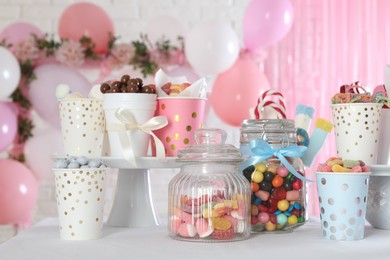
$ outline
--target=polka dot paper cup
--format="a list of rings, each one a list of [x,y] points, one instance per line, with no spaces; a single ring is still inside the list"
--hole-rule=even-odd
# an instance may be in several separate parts
[[[322,232],[322,238],[330,240],[360,240],[364,238],[365,217],[367,205],[368,184],[369,180],[370,172],[352,173],[316,172],[317,187],[319,198],[320,215]]]
[[[105,127],[105,118],[103,110],[103,103],[101,100],[84,98],[78,99],[59,100],[59,105],[61,124],[64,146],[64,151],[66,156],[80,156],[99,157],[102,155],[102,151]]]
[[[377,163],[380,125],[381,109],[382,104],[376,103],[349,103],[345,104],[336,104],[332,105],[332,112],[337,151],[338,156],[347,159],[356,160],[358,159],[363,161],[369,165]]]
[[[154,131],[155,135],[162,141],[166,152],[166,156],[170,157],[174,157],[177,155],[177,151],[182,149],[189,145],[195,144],[194,135],[195,130],[202,128],[203,121],[206,102],[205,98],[175,97],[159,97],[157,100],[157,107],[156,116],[166,116],[168,120],[168,125],[161,129]],[[152,145],[153,155],[155,155],[155,148],[154,143]]]
[[[104,185],[107,168],[86,168],[84,169],[53,169],[55,177],[56,193],[59,221],[60,238],[67,240],[85,240],[98,239],[102,236],[104,201]]]

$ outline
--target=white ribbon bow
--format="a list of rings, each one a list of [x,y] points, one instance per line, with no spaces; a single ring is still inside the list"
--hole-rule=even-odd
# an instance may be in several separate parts
[[[135,130],[139,130],[148,134],[152,136],[154,140],[156,148],[156,157],[161,158],[165,158],[165,151],[164,147],[162,143],[159,139],[152,131],[160,129],[164,127],[169,124],[165,116],[160,116],[154,117],[142,124],[138,124],[135,119],[131,111],[125,108],[118,108],[115,113],[116,118],[122,123],[120,124],[107,124],[106,128],[108,132],[109,131],[113,131],[118,132],[119,139],[123,150],[123,154],[125,159],[135,166],[136,166],[136,163],[133,149],[131,145],[131,136],[127,134],[127,131]]]

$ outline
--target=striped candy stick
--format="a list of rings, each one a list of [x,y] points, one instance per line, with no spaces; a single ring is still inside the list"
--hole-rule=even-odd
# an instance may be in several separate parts
[[[284,98],[282,94],[281,93],[274,90],[267,90],[260,96],[258,100],[257,105],[255,108],[254,112],[256,119],[275,119],[286,118],[286,110],[284,102]],[[277,98],[277,102],[268,99],[273,99]]]
[[[360,81],[357,81],[350,84],[351,85],[345,84],[347,85],[342,85],[340,88],[340,93],[351,93],[356,94],[365,93],[367,92],[364,86]],[[359,91],[361,90],[362,92]]]

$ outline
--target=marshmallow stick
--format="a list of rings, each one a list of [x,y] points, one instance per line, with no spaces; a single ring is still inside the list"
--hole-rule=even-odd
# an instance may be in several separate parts
[[[310,128],[314,112],[314,108],[300,104],[298,104],[296,108],[296,112],[295,125],[296,128],[300,128],[308,132]]]
[[[301,158],[303,162],[307,167],[311,167],[312,164],[323,145],[328,135],[332,129],[333,128],[333,124],[329,121],[322,118],[318,118],[316,122],[316,127],[310,137],[310,141],[307,149],[305,155]]]

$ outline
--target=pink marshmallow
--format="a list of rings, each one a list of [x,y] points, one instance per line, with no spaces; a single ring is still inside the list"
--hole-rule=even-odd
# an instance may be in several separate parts
[[[197,233],[196,227],[195,226],[190,224],[182,223],[179,228],[179,232],[180,236],[185,237],[195,237]]]

